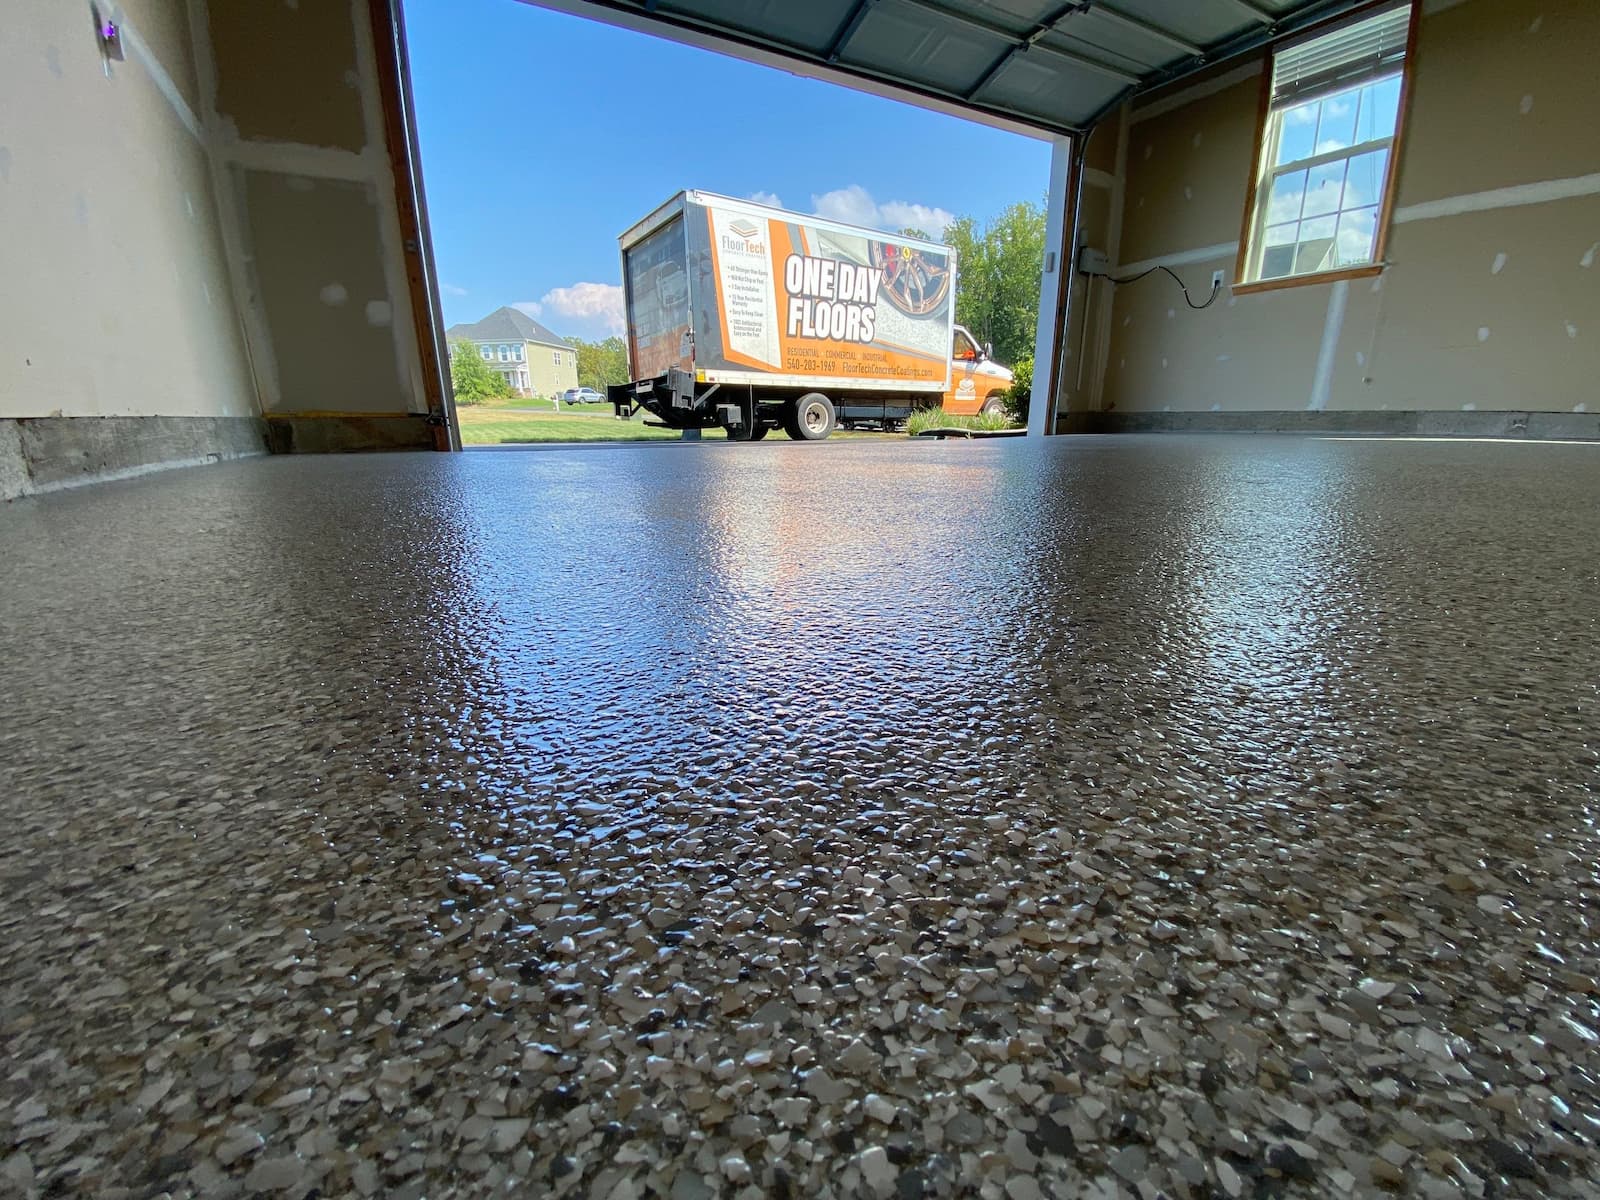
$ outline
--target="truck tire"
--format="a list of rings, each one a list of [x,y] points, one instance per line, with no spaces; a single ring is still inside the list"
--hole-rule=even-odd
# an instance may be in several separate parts
[[[764,424],[756,424],[750,430],[747,441],[759,441],[765,438],[770,431],[771,427]]]
[[[800,397],[785,415],[785,426],[789,437],[794,440],[822,440],[829,436],[837,424],[836,410],[830,399],[821,393],[809,393]]]
[[[980,410],[980,414],[991,414],[1003,412],[1004,407],[1003,400],[999,393],[992,393],[985,401]]]

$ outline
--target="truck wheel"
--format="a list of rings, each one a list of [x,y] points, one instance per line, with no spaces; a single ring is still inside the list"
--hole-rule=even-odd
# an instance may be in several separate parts
[[[835,408],[829,398],[820,393],[809,393],[800,397],[786,416],[786,431],[792,440],[823,440],[835,429],[837,421]]]
[[[752,441],[759,441],[765,438],[772,427],[764,424],[757,424],[750,428],[747,440]]]
[[[986,415],[991,414],[997,414],[1003,412],[1004,406],[1001,397],[997,394],[991,394],[985,401],[980,410],[980,414]]]

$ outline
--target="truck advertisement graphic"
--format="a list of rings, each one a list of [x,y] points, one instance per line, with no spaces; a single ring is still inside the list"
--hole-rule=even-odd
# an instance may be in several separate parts
[[[696,321],[697,365],[707,370],[753,370],[784,375],[814,375],[942,390],[948,375],[953,301],[951,252],[946,247],[763,213],[714,202],[686,215],[689,256],[698,280],[708,294],[705,316],[716,320]]]

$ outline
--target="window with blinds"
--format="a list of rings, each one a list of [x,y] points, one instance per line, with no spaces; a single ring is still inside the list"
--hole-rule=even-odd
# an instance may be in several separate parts
[[[1385,232],[1383,226],[1394,165],[1393,146],[1401,117],[1412,2],[1389,7],[1273,52],[1248,237],[1241,254],[1240,282],[1306,281],[1331,273],[1378,269]]]

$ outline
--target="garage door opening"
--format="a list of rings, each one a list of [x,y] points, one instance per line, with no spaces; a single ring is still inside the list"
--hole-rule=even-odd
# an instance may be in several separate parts
[[[410,70],[445,332],[463,442],[469,446],[708,437],[888,437],[950,424],[1017,429],[1026,419],[1046,241],[1051,141],[562,12],[497,0],[462,8],[435,0],[406,0]],[[644,394],[608,395],[608,389],[678,368],[699,374],[693,408]],[[733,242],[760,250],[733,262]]]

